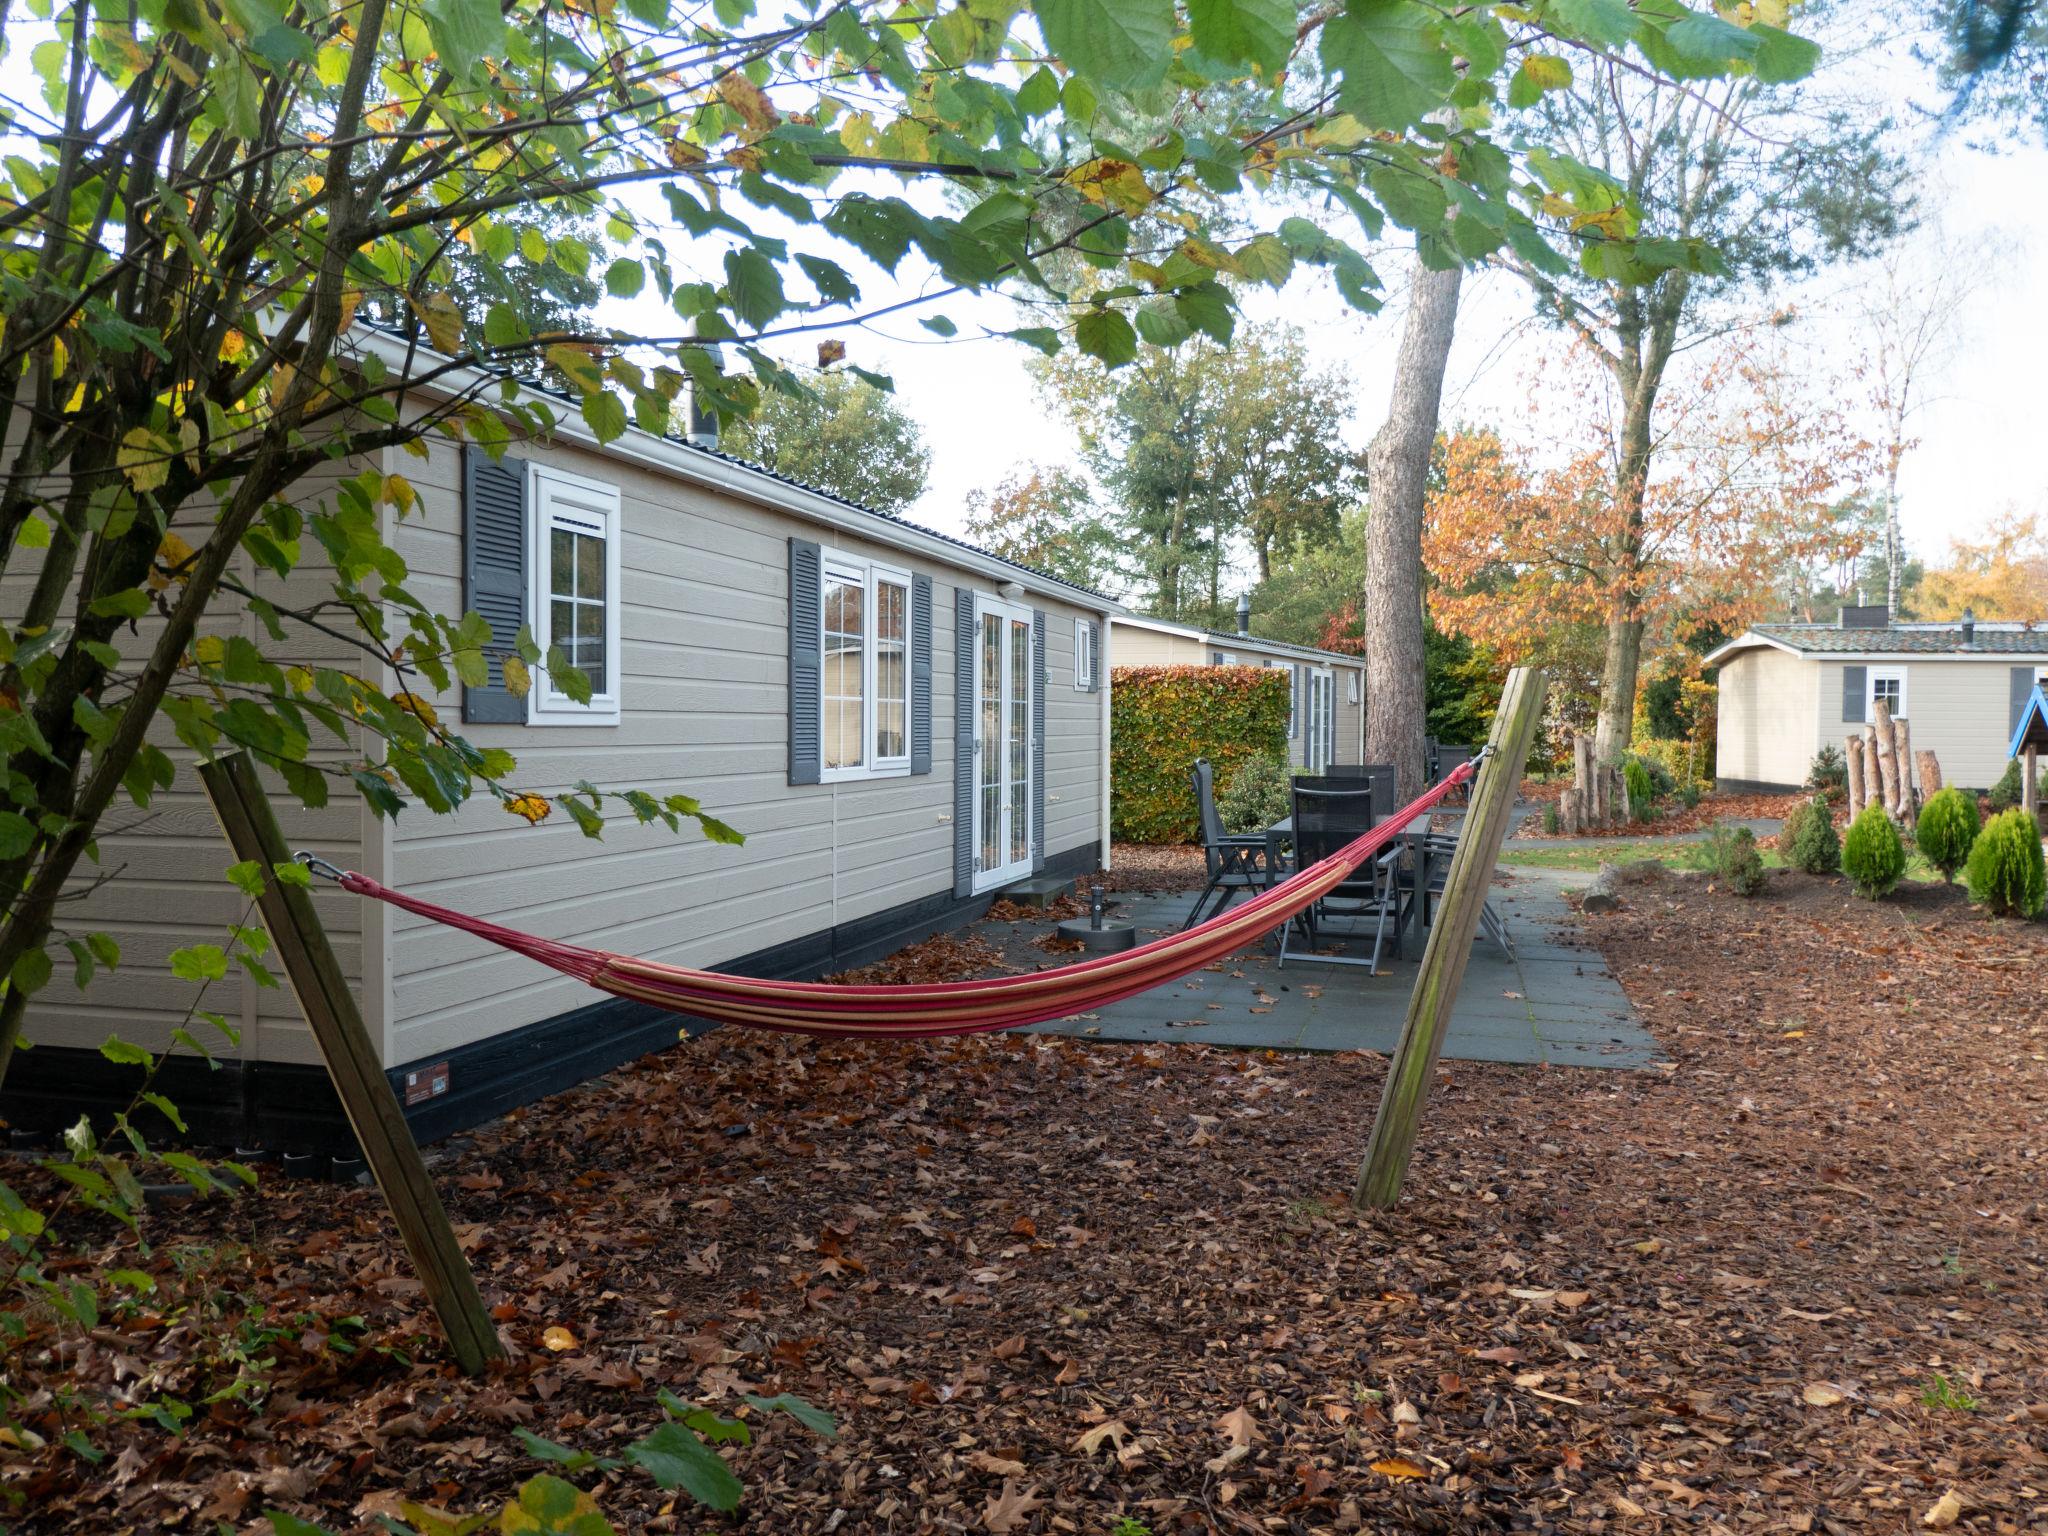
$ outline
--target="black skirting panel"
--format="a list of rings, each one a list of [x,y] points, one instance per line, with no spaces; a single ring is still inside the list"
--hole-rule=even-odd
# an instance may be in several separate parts
[[[604,998],[582,1008],[452,1050],[442,1057],[395,1066],[387,1073],[402,1100],[408,1072],[446,1063],[447,1090],[406,1109],[416,1139],[430,1143],[595,1076],[715,1026],[623,999]],[[323,1067],[224,1061],[216,1068],[180,1055],[165,1063],[156,1086],[186,1117],[191,1142],[209,1146],[346,1153],[354,1141]],[[779,979],[812,979],[873,962],[924,938],[964,926],[985,913],[990,897],[955,898],[949,890],[726,962],[715,969],[746,976]],[[112,1064],[93,1049],[43,1046],[15,1053],[0,1095],[0,1115],[12,1129],[55,1133],[87,1113],[100,1128],[133,1098],[140,1069]],[[1078,877],[1100,867],[1102,849],[1091,845],[1049,857],[1044,872]],[[150,1110],[137,1121],[153,1140],[175,1139],[173,1129]]]
[[[1735,794],[1755,794],[1762,795],[1791,794],[1799,791],[1805,786],[1797,784],[1787,784],[1765,781],[1730,778],[1717,776],[1714,783],[1717,792]]]

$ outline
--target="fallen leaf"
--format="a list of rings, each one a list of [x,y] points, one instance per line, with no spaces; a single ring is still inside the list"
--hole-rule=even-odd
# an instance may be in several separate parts
[[[1035,1485],[1019,1490],[1013,1481],[1006,1480],[1000,1492],[989,1499],[983,1509],[982,1522],[986,1529],[997,1536],[1013,1531],[1031,1511],[1039,1507],[1041,1502],[1036,1495]]]
[[[969,1454],[966,1459],[969,1465],[978,1471],[1007,1478],[1022,1476],[1028,1470],[1023,1463],[986,1452],[977,1450]]]
[[[1074,1443],[1075,1448],[1091,1456],[1100,1449],[1105,1440],[1110,1440],[1117,1451],[1121,1451],[1125,1440],[1130,1436],[1130,1429],[1120,1420],[1110,1420],[1087,1431],[1078,1437]]]
[[[1963,1509],[1962,1501],[1954,1490],[1950,1489],[1921,1516],[1921,1525],[1931,1529],[1946,1529],[1954,1525],[1960,1517]]]
[[[998,1360],[1009,1361],[1022,1354],[1026,1347],[1026,1341],[1023,1335],[1016,1335],[998,1344],[993,1351],[994,1355]]]
[[[1846,1400],[1848,1394],[1842,1389],[1830,1383],[1822,1382],[1814,1382],[1806,1385],[1802,1393],[1802,1400],[1809,1405],[1819,1407],[1833,1406]]]
[[[1425,1467],[1404,1457],[1389,1457],[1371,1462],[1371,1470],[1395,1481],[1425,1479],[1429,1474]]]
[[[1258,1441],[1260,1437],[1253,1419],[1248,1409],[1241,1405],[1220,1417],[1216,1423],[1234,1446],[1248,1446]]]
[[[542,1345],[552,1352],[561,1352],[575,1349],[578,1344],[576,1337],[568,1328],[558,1325],[547,1327],[542,1336]]]

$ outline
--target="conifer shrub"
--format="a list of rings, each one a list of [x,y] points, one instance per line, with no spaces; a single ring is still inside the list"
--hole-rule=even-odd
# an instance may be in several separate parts
[[[2022,770],[2019,758],[2012,758],[1998,781],[1988,792],[1988,802],[1993,812],[2002,812],[2018,805],[2022,787]]]
[[[1927,801],[1916,822],[1915,841],[1919,852],[1952,884],[1957,871],[1964,868],[1980,832],[1980,819],[1975,798],[1950,785],[1939,791]]]
[[[1277,754],[1261,753],[1245,758],[1232,773],[1229,783],[1215,797],[1218,814],[1227,833],[1242,834],[1260,831],[1289,815],[1292,808],[1292,777],[1288,764]]]
[[[1655,789],[1650,772],[1639,758],[1630,757],[1624,765],[1623,776],[1628,802],[1629,817],[1633,821],[1649,820]]]
[[[2048,873],[2038,826],[2023,809],[2011,809],[1992,818],[1979,833],[1968,857],[1966,876],[1970,896],[1995,915],[2033,917],[2040,913],[2048,896]]]
[[[1752,897],[1762,893],[1766,882],[1765,870],[1753,831],[1747,827],[1738,827],[1728,842],[1722,860],[1720,872],[1732,891],[1743,897]]]
[[[1842,847],[1842,866],[1858,893],[1868,899],[1876,899],[1889,893],[1903,875],[1906,859],[1905,850],[1897,830],[1882,805],[1872,803],[1850,825]]]
[[[1828,875],[1839,873],[1842,867],[1842,846],[1833,824],[1832,808],[1822,793],[1800,803],[1787,818],[1779,839],[1788,863],[1807,874]]]

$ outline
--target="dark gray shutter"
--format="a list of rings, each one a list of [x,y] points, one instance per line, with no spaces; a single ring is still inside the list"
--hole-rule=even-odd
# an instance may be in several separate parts
[[[821,707],[822,678],[821,551],[817,543],[796,538],[789,539],[789,595],[788,604],[789,748],[788,777],[791,785],[816,784],[822,780]]]
[[[527,562],[526,462],[509,456],[495,461],[473,445],[463,450],[465,605],[488,621],[492,638],[485,648],[489,679],[484,686],[464,688],[462,712],[465,723],[526,723],[526,698],[509,693],[503,682],[503,660],[512,653],[518,629],[526,620],[528,580]]]
[[[1103,627],[1095,621],[1089,621],[1087,627],[1090,637],[1091,669],[1087,692],[1100,693],[1105,665],[1103,653]]]
[[[931,579],[919,573],[912,578],[910,638],[910,696],[911,771],[913,775],[928,775],[932,768],[932,611],[933,595]]]
[[[1033,672],[1031,701],[1033,730],[1031,750],[1032,793],[1030,806],[1032,862],[1034,872],[1041,870],[1046,862],[1045,835],[1046,787],[1045,782],[1046,733],[1047,632],[1048,620],[1044,610],[1033,610]]]
[[[1290,739],[1299,739],[1302,734],[1302,724],[1305,711],[1303,695],[1304,691],[1304,668],[1298,664],[1290,665],[1291,700],[1290,705]]]
[[[1865,721],[1865,705],[1867,690],[1867,666],[1845,666],[1843,673],[1842,716],[1845,723],[1861,723]]]
[[[2031,666],[2009,668],[2010,715],[2007,729],[2008,741],[2017,728],[2022,714],[2035,687],[2036,668]]]
[[[968,588],[955,588],[956,654],[954,668],[955,709],[953,818],[954,822],[954,893],[957,898],[972,895],[974,872],[973,820],[975,723],[973,701],[976,630],[973,592]]]

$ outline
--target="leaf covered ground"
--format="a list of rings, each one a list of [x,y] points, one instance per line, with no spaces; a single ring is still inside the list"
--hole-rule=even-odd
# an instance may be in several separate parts
[[[407,1494],[457,1511],[483,1507],[538,1470],[514,1429],[609,1453],[657,1423],[657,1388],[731,1413],[745,1392],[792,1392],[837,1414],[837,1440],[758,1415],[753,1446],[728,1452],[748,1494],[733,1518],[677,1507],[632,1468],[580,1478],[621,1531],[813,1532],[1161,1532],[1891,1532],[1949,1520],[1959,1530],[2020,1533],[2048,1524],[2048,1333],[2043,1326],[2043,1126],[2048,1124],[2048,926],[1989,923],[1939,892],[1904,906],[1855,902],[1839,884],[1780,874],[1757,902],[1670,877],[1630,891],[1628,910],[1584,922],[1674,1063],[1648,1075],[1455,1065],[1441,1072],[1403,1205],[1365,1216],[1345,1204],[1385,1066],[1374,1056],[1289,1057],[1027,1037],[922,1045],[813,1045],[722,1030],[511,1117],[448,1155],[440,1179],[515,1360],[488,1381],[455,1378],[432,1345],[422,1301],[374,1194],[278,1181],[239,1203],[158,1210],[150,1258],[112,1239],[80,1259],[150,1270],[161,1289],[86,1336],[41,1334],[9,1364],[53,1443],[71,1392],[213,1401],[178,1435],[144,1420],[99,1433],[97,1467],[61,1450],[0,1453],[25,1531],[253,1531],[270,1505],[354,1529]]]

